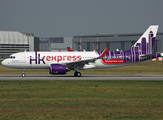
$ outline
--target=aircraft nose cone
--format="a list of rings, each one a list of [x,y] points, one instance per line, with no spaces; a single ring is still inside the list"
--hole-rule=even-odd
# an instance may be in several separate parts
[[[6,66],[6,60],[4,60],[0,63],[4,66]]]
[[[1,65],[5,66],[4,65],[4,59],[1,63]]]

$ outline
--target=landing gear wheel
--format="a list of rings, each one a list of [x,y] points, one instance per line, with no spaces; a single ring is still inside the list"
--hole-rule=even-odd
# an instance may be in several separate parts
[[[81,77],[81,73],[79,72],[75,72],[74,75],[76,77]]]
[[[24,73],[23,72],[22,77],[25,77],[27,75]]]
[[[81,77],[81,73],[79,72],[77,72],[77,77]]]
[[[27,75],[25,73],[26,69],[23,69],[22,77],[25,77]]]

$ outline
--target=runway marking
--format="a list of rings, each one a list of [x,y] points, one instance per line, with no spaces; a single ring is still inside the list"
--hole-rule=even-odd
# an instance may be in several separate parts
[[[74,75],[73,74],[59,75],[42,74],[27,74],[26,77],[22,77],[21,74],[0,74],[0,80],[163,80],[163,75],[161,74],[82,74],[82,76],[80,77],[74,77]]]

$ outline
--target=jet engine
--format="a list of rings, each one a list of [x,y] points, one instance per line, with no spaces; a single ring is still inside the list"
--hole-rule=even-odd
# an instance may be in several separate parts
[[[51,64],[50,66],[49,73],[54,75],[57,74],[66,74],[67,69],[66,71],[66,65],[58,64]]]

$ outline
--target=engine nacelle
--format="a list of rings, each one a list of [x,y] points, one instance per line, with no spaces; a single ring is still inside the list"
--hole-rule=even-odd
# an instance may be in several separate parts
[[[53,75],[58,74],[66,74],[66,65],[58,64],[51,64],[50,66],[49,73],[51,74],[55,74]]]

